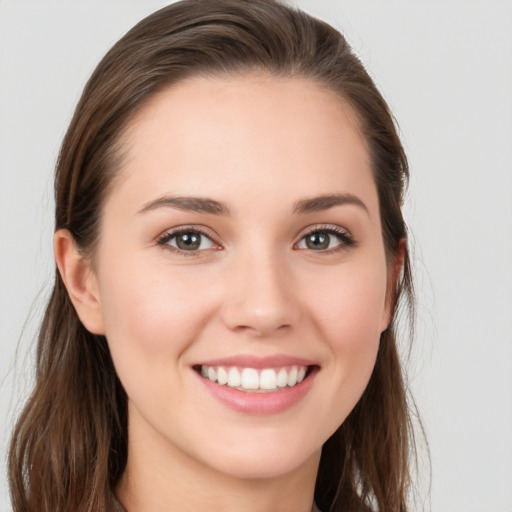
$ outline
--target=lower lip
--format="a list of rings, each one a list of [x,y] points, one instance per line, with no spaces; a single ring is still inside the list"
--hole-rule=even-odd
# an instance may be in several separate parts
[[[281,388],[275,391],[263,392],[247,392],[215,383],[203,377],[195,372],[197,376],[209,392],[219,401],[230,408],[238,412],[257,415],[268,415],[280,413],[290,408],[299,402],[308,392],[312,388],[313,381],[318,369],[314,367],[302,382],[291,387]]]

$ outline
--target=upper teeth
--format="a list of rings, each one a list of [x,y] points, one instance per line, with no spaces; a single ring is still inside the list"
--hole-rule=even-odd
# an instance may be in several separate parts
[[[201,375],[213,382],[242,390],[272,390],[289,386],[293,386],[303,381],[307,371],[307,366],[290,366],[278,368],[267,368],[259,370],[252,368],[245,368],[201,365]]]

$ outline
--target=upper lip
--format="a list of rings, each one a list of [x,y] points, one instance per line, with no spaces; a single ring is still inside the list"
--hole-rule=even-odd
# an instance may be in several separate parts
[[[206,360],[195,363],[195,365],[208,366],[233,366],[258,369],[271,368],[276,368],[295,365],[300,366],[311,366],[317,364],[311,360],[283,354],[262,357],[245,354],[240,354],[216,359]]]

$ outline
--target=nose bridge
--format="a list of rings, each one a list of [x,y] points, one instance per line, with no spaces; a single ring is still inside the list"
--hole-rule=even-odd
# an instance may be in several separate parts
[[[230,329],[245,330],[255,335],[265,336],[285,327],[291,327],[296,323],[299,317],[299,308],[290,269],[286,260],[286,256],[271,247],[260,247],[240,251],[233,259],[228,276],[227,291],[223,307],[223,313],[224,321]]]

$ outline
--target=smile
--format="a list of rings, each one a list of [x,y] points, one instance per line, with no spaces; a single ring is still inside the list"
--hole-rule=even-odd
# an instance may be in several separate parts
[[[320,366],[314,362],[298,358],[285,356],[276,356],[264,358],[258,358],[240,355],[221,359],[200,362],[191,367],[205,390],[217,401],[238,413],[257,415],[265,415],[281,413],[299,404],[306,396],[314,385],[315,379],[320,370]]]
[[[293,387],[302,382],[305,378],[308,372],[308,366],[304,365],[300,365],[286,366],[278,368],[265,368],[259,369],[248,367],[242,368],[234,366],[215,366],[201,365],[199,371],[202,376],[214,383],[236,389],[240,391],[266,393]]]

